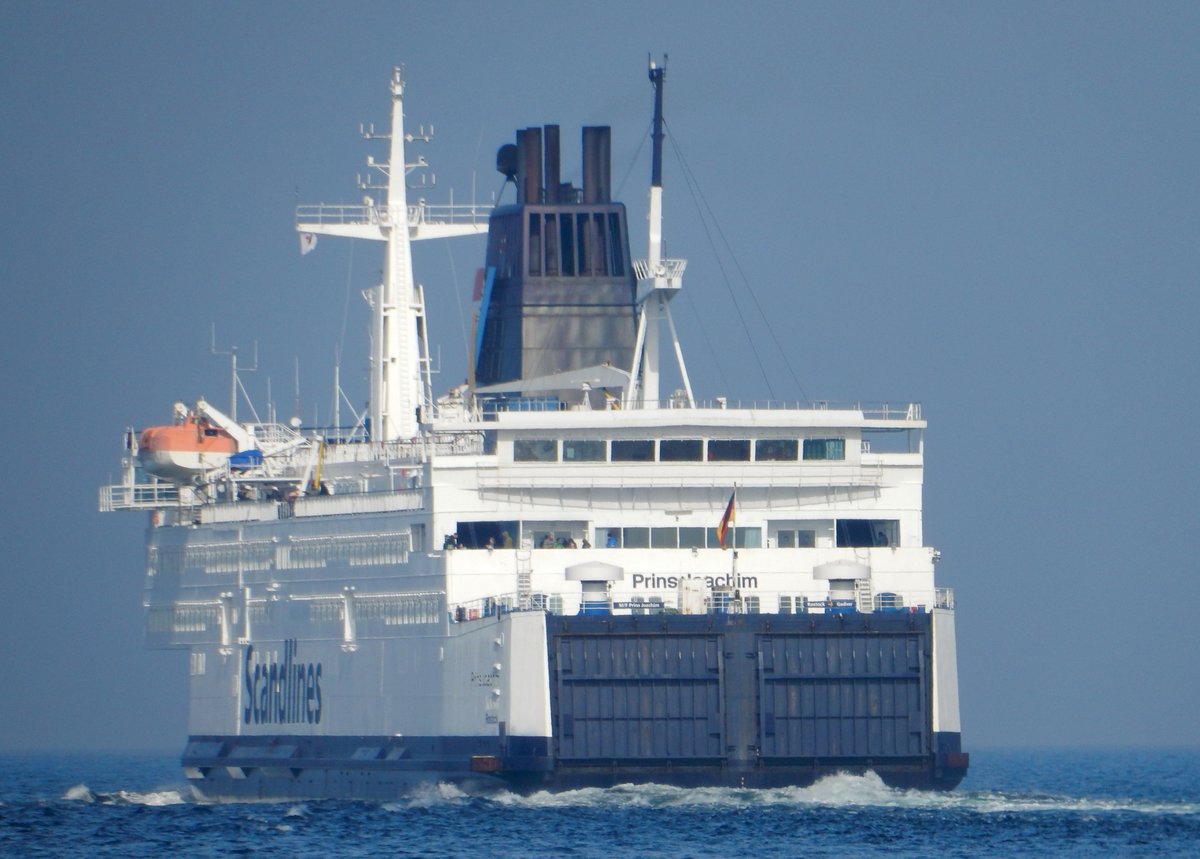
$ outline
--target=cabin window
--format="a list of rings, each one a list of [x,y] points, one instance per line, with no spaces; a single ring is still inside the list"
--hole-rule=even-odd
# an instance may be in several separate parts
[[[557,461],[557,441],[552,439],[514,439],[513,454],[514,461],[521,462],[552,462]]]
[[[801,595],[793,596],[779,596],[779,613],[784,614],[803,614],[808,612],[808,598]]]
[[[891,592],[882,592],[874,595],[874,609],[877,611],[895,611],[903,609],[904,605],[903,597],[899,594]]]
[[[750,528],[736,528],[734,544],[736,548],[762,548],[762,528]]]
[[[750,461],[750,441],[746,439],[709,439],[708,444],[708,461],[712,462],[735,461]]]
[[[602,440],[573,440],[567,439],[562,442],[562,457],[564,462],[587,462],[604,461],[606,457],[606,443]]]
[[[651,548],[677,548],[679,543],[678,536],[678,529],[673,527],[667,527],[663,528],[651,528]]]
[[[795,529],[787,528],[776,531],[776,544],[778,548],[814,548],[816,541],[816,531],[809,529]]]
[[[659,460],[665,462],[690,461],[703,461],[703,441],[699,439],[666,439],[659,442]]]
[[[690,527],[678,527],[650,528],[638,527],[596,527],[594,546],[613,548],[653,548],[658,549],[721,548],[714,528]],[[727,548],[762,548],[762,529],[755,527],[737,528],[736,533],[731,528],[727,535]]]
[[[805,439],[803,445],[803,460],[845,460],[845,440],[840,438],[827,438],[825,439]]]
[[[836,543],[838,547],[883,547],[899,545],[898,520],[867,520],[839,519],[836,523]]]
[[[654,440],[612,440],[612,462],[654,462]]]
[[[731,526],[727,533],[725,548],[762,548],[762,528],[750,527]],[[707,548],[722,548],[716,528],[706,528]]]
[[[757,439],[755,443],[755,461],[796,461],[798,456],[798,442],[794,439]]]
[[[650,544],[650,529],[646,527],[628,527],[623,529],[623,546],[626,548],[649,548]]]

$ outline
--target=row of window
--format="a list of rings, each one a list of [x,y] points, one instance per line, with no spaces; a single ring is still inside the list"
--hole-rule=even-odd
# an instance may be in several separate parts
[[[254,541],[178,546],[151,546],[148,551],[150,575],[165,573],[179,575],[188,569],[202,569],[207,573],[226,573],[273,569],[321,568],[331,563],[344,563],[351,566],[390,565],[406,562],[410,551],[410,535],[405,533],[362,535],[335,535],[312,538],[296,538],[290,543],[277,544],[271,541]]]
[[[612,548],[722,548],[716,527],[627,527],[623,528],[595,528],[595,545]],[[762,529],[757,527],[735,527],[730,528],[726,538],[726,546],[737,548],[762,548]]]
[[[845,440],[840,438],[778,439],[697,439],[616,439],[612,440],[580,439],[515,439],[513,445],[513,460],[519,462],[750,462],[781,462],[845,460]]]
[[[445,535],[443,549],[584,548],[721,548],[715,527],[683,526],[651,527],[594,526],[583,520],[503,521],[479,521],[459,520],[454,533]],[[819,545],[842,547],[879,547],[900,545],[899,519],[831,519],[768,523],[768,536],[773,538],[771,545],[780,548],[813,548]],[[764,544],[764,527],[736,525],[730,529],[736,548],[762,548]]]

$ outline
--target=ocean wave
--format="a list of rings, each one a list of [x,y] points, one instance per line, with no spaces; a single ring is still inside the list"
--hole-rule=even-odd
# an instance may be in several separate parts
[[[734,809],[760,807],[830,808],[889,808],[938,811],[956,811],[979,814],[1052,812],[1085,814],[1126,812],[1139,814],[1188,816],[1200,814],[1200,803],[1170,802],[1046,795],[1026,795],[997,792],[938,792],[888,787],[874,772],[858,775],[841,773],[825,777],[810,786],[761,789],[727,788],[684,788],[653,784],[627,784],[609,788],[589,788],[555,793],[543,792],[527,795],[502,792],[486,798],[490,802],[505,806],[534,808],[577,807],[678,807]]]
[[[91,790],[86,784],[77,784],[67,789],[62,798],[67,801],[91,804],[96,803],[111,805],[137,805],[155,807],[185,804],[187,801],[177,789],[165,789],[145,792],[120,790],[112,792],[98,792]]]
[[[410,788],[399,800],[382,803],[382,807],[386,810],[394,811],[450,805],[460,805],[470,801],[473,797],[457,786],[449,783],[440,782],[436,784],[424,784]]]
[[[981,815],[1058,813],[1075,814],[1129,814],[1171,816],[1200,816],[1200,803],[991,791],[964,791],[941,792],[891,788],[876,773],[869,773],[858,775],[843,773],[827,776],[807,787],[755,788],[713,787],[687,788],[656,784],[623,784],[608,788],[586,788],[556,792],[544,791],[526,795],[505,791],[476,796],[451,783],[423,784],[379,805],[389,811],[460,806],[477,801],[486,805],[517,808],[682,808],[735,810],[753,808],[884,808],[956,812]],[[78,783],[65,791],[63,801],[112,805],[169,806],[190,803],[191,799],[176,789],[100,792]],[[310,813],[307,804],[292,802],[283,814],[284,818],[304,818]]]

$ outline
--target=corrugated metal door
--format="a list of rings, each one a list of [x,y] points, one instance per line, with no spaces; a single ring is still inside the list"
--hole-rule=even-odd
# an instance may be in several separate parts
[[[922,630],[764,635],[758,637],[759,667],[760,754],[764,757],[878,757],[922,755],[929,752],[929,714],[925,702],[927,637]]]
[[[721,715],[721,655],[719,635],[601,635],[573,634],[558,636],[552,650],[551,676],[556,679],[556,757],[560,760],[644,759],[677,760],[721,757],[724,739]]]

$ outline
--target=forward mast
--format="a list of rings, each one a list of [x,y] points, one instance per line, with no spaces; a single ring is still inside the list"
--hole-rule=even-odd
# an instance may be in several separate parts
[[[361,206],[313,205],[297,207],[296,228],[301,234],[340,236],[386,242],[383,282],[367,294],[372,308],[371,337],[371,369],[369,414],[371,440],[387,442],[417,437],[421,422],[431,420],[433,402],[423,288],[414,282],[410,243],[415,240],[485,234],[487,230],[487,216],[491,206],[463,205],[429,205],[422,199],[415,205],[408,204],[406,176],[412,171],[427,166],[424,159],[406,162],[405,144],[417,140],[426,142],[432,137],[422,127],[416,135],[405,132],[403,104],[404,84],[401,67],[394,70],[391,85],[392,103],[390,131],[376,134],[373,126],[362,131],[365,138],[390,140],[388,162],[381,164],[368,156],[367,165],[387,178],[383,186],[360,180],[362,189],[383,189],[386,198],[381,206],[368,195]]]

